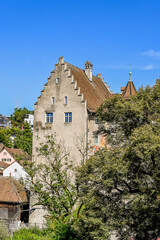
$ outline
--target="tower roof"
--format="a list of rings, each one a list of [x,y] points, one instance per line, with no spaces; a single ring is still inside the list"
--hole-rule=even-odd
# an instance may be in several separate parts
[[[131,97],[132,96],[136,94],[136,89],[132,80],[129,79],[129,80],[126,86],[124,92],[123,90],[123,95],[122,95],[124,99],[130,99]]]

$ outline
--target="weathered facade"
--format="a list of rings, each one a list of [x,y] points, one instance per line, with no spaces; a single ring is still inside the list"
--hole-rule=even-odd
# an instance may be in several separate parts
[[[111,96],[111,94],[106,85],[101,77],[98,73],[96,77],[92,75],[92,65],[88,60],[85,64],[85,71],[64,61],[63,56],[55,66],[55,70],[51,72],[51,76],[49,78],[42,91],[37,103],[35,104],[34,119],[33,142],[33,161],[40,163],[41,159],[37,156],[36,147],[38,147],[40,142],[45,142],[45,136],[53,134],[56,134],[57,141],[62,141],[67,149],[69,149],[72,160],[77,164],[80,162],[81,157],[78,148],[80,148],[80,141],[84,144],[83,149],[89,143],[92,145],[99,144],[99,140],[93,136],[93,132],[98,129],[95,117],[95,111],[105,99]]]
[[[36,150],[40,143],[45,143],[45,137],[49,135],[56,134],[56,141],[61,141],[70,153],[70,157],[75,164],[75,165],[79,164],[83,159],[88,157],[92,152],[86,151],[88,145],[93,146],[93,152],[100,146],[104,146],[104,140],[103,136],[94,136],[94,132],[99,128],[95,117],[95,113],[98,107],[108,98],[112,97],[113,94],[106,85],[101,77],[101,74],[93,75],[92,70],[93,65],[88,60],[85,64],[85,70],[81,69],[64,61],[64,57],[60,57],[58,62],[55,66],[55,70],[51,72],[51,75],[44,87],[38,100],[35,104],[34,115],[33,138],[33,161],[37,164],[42,163],[44,160],[38,156]],[[30,215],[30,224],[37,224],[41,227],[44,221],[43,216],[44,212],[41,208]],[[123,89],[124,93],[128,94],[128,87]],[[81,154],[79,150],[85,154]],[[34,199],[32,199],[32,203],[34,203]]]

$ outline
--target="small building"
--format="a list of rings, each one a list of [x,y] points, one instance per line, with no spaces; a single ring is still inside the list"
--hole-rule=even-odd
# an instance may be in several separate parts
[[[27,114],[25,120],[24,118],[24,122],[29,124],[33,132],[33,128],[34,116],[33,114]]]
[[[2,220],[4,219],[10,230],[12,227],[12,230],[16,229],[20,223],[21,222],[28,223],[29,214],[27,211],[22,214],[21,213],[22,210],[29,209],[29,195],[27,195],[27,192],[24,187],[13,178],[11,177],[4,177],[0,176],[0,219]]]
[[[29,175],[23,167],[16,161],[15,161],[10,164],[8,164],[4,162],[0,162],[0,175],[6,177],[12,177],[18,181],[20,181],[27,185],[28,186]]]
[[[0,146],[0,161],[5,162],[9,164],[11,164],[16,161],[21,162],[19,163],[24,163],[22,162],[27,161],[29,164],[31,161],[31,157],[21,149],[19,149],[9,148],[5,146],[1,143]]]
[[[10,129],[11,125],[10,117],[6,116],[0,116],[0,128],[4,128],[9,127]]]

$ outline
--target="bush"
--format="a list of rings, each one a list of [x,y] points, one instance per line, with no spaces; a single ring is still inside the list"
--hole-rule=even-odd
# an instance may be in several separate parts
[[[57,240],[80,240],[80,238],[78,238],[77,233],[70,225],[58,222],[57,221],[56,226],[54,232],[54,239]]]
[[[22,228],[24,229],[20,229],[20,230],[15,232],[13,236],[13,240],[53,240],[53,235],[51,231],[47,229],[41,230],[37,228],[32,228],[28,229]]]

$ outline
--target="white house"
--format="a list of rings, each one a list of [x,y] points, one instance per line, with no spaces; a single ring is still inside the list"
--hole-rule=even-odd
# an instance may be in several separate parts
[[[24,122],[29,124],[32,130],[33,130],[33,126],[34,116],[33,114],[27,114],[25,120],[24,118]]]
[[[14,161],[3,170],[3,176],[7,177],[12,176],[14,179],[19,180],[23,180],[24,182],[28,181],[26,180],[29,179],[29,175],[25,170],[18,162]]]

